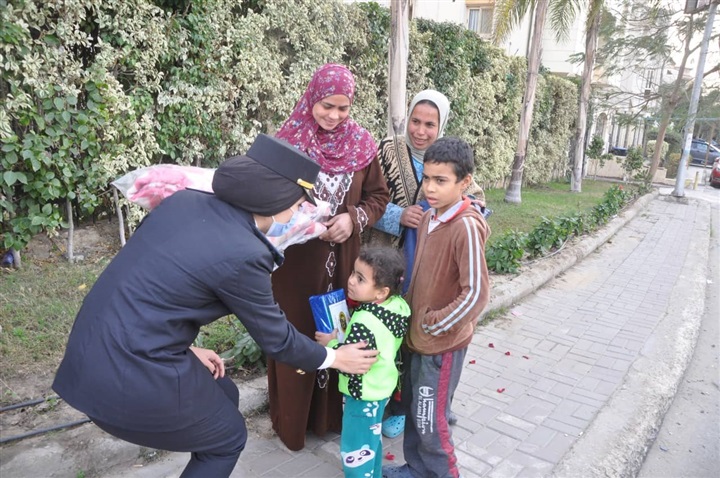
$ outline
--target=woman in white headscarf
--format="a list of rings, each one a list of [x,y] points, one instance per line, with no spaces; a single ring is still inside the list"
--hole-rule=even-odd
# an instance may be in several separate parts
[[[382,218],[375,225],[367,241],[390,243],[398,247],[406,229],[416,229],[424,210],[420,204],[423,199],[421,189],[424,153],[438,138],[442,137],[450,115],[450,103],[446,96],[435,90],[423,90],[413,98],[408,111],[406,133],[405,137],[399,136],[389,137],[382,141],[379,147],[378,157],[390,192],[391,199]],[[474,183],[466,193],[474,196],[477,201],[484,203],[484,194],[479,186]],[[410,276],[410,271],[406,271],[406,276]]]
[[[396,247],[402,247],[406,262],[405,278],[403,292],[407,290],[412,271],[415,245],[415,231],[425,210],[429,207],[424,199],[421,186],[425,151],[439,138],[443,136],[450,114],[450,103],[446,96],[435,90],[423,90],[414,97],[409,107],[405,137],[397,136],[387,138],[380,143],[378,158],[390,192],[390,201],[384,214],[364,238],[366,242],[386,244],[391,244]],[[389,415],[382,423],[382,433],[386,436],[392,438],[399,435],[404,429],[405,416],[401,404],[395,400],[390,400],[387,410]],[[465,193],[474,197],[476,203],[483,207],[485,200],[483,190],[474,182]],[[448,421],[453,424],[457,419],[451,414]]]

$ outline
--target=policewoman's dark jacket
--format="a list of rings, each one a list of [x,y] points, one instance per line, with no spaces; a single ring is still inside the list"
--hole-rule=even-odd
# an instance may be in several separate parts
[[[325,348],[297,332],[274,301],[270,277],[275,262],[282,258],[255,226],[251,214],[228,204],[210,194],[186,190],[173,194],[148,215],[133,236],[101,275],[85,299],[71,332],[65,355],[52,388],[72,406],[91,417],[122,428],[143,431],[172,431],[210,416],[215,410],[202,405],[221,398],[222,390],[213,384],[213,377],[189,349],[201,326],[232,313],[238,316],[251,335],[268,356],[307,370],[316,370],[326,358]]]

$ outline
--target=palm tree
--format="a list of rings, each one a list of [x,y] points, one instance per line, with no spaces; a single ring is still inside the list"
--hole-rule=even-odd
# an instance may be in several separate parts
[[[528,59],[528,67],[525,91],[521,113],[518,143],[513,163],[510,183],[506,191],[505,202],[521,204],[521,189],[524,164],[533,112],[535,96],[541,58],[541,41],[547,14],[550,13],[550,24],[558,39],[563,38],[567,33],[582,0],[514,0],[499,0],[496,4],[497,12],[493,37],[496,44],[502,42],[507,36],[520,22],[527,13],[534,10],[533,31]]]
[[[589,0],[587,19],[586,18],[584,64],[578,106],[578,115],[576,123],[574,160],[571,182],[571,192],[581,192],[584,157],[587,111],[591,93],[591,88],[599,28],[605,0]]]

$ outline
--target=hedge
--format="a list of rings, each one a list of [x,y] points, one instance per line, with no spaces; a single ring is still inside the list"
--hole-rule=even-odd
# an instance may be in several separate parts
[[[0,90],[5,100],[0,107],[2,245],[20,250],[34,234],[65,226],[65,202],[70,198],[79,221],[110,208],[106,193],[110,180],[139,167],[161,163],[192,164],[211,168],[230,155],[243,152],[259,132],[273,133],[288,115],[315,70],[321,64],[332,61],[347,64],[355,74],[358,87],[352,116],[381,140],[386,128],[388,38],[390,30],[390,12],[375,3],[346,4],[338,0],[253,0],[249,1],[191,0],[0,0]],[[437,88],[451,99],[453,112],[447,133],[465,138],[475,149],[478,181],[491,185],[508,177],[515,148],[526,68],[524,58],[510,57],[461,26],[415,19],[411,24],[408,75],[408,96],[426,88]],[[525,175],[527,182],[543,182],[567,173],[567,152],[578,90],[570,81],[544,73],[540,79]]]

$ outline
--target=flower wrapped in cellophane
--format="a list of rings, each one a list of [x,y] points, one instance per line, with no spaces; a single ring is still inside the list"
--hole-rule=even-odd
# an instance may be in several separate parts
[[[137,169],[126,174],[112,183],[129,201],[149,210],[153,209],[163,200],[179,190],[188,188],[213,193],[212,187],[213,179],[216,169],[164,164]],[[302,203],[297,214],[293,215],[291,227],[283,235],[275,237],[267,236],[270,243],[281,252],[291,245],[304,243],[319,236],[328,229],[322,224],[328,220],[331,214],[329,202],[317,200],[317,207],[308,202]]]
[[[155,208],[162,200],[180,190],[189,188],[212,193],[212,183],[215,172],[215,168],[206,168],[163,164],[137,169],[126,174],[112,183],[129,201],[149,210]]]
[[[267,238],[275,248],[282,252],[291,245],[304,243],[319,236],[328,229],[322,224],[327,221],[331,214],[331,210],[330,203],[316,199],[317,206],[312,205],[310,202],[303,202],[300,206],[298,213],[294,214],[289,228],[285,234],[275,237],[267,236]]]

